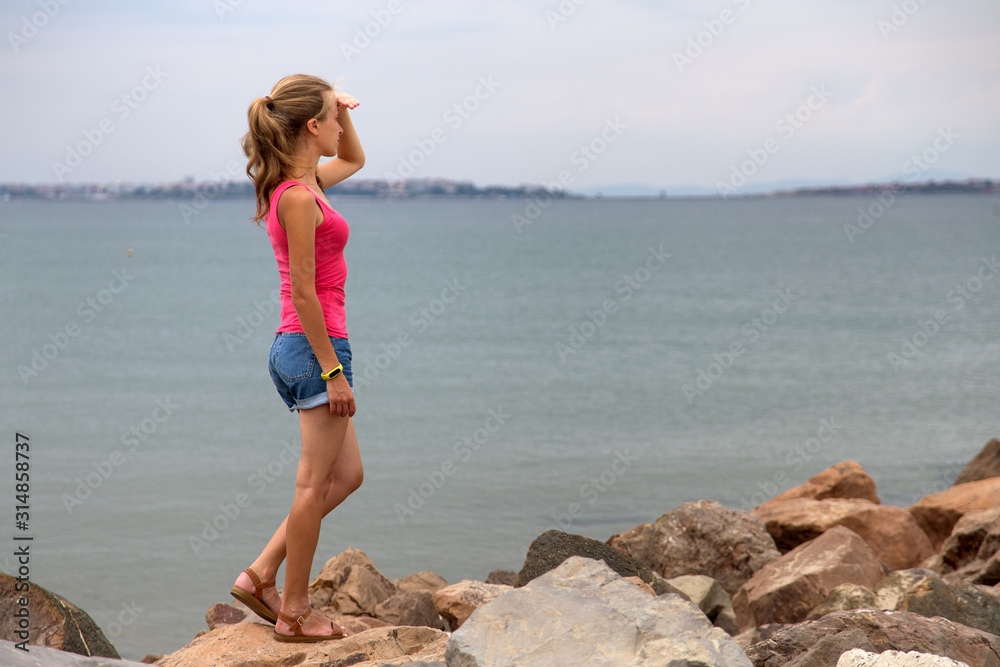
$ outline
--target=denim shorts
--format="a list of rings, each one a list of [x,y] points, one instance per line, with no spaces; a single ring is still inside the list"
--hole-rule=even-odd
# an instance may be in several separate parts
[[[269,351],[269,372],[279,394],[291,411],[308,409],[328,404],[327,382],[321,378],[322,371],[331,369],[322,369],[304,333],[298,332],[278,332]],[[343,368],[343,373],[353,390],[353,379],[351,365],[351,350],[348,339],[330,336],[337,357]]]

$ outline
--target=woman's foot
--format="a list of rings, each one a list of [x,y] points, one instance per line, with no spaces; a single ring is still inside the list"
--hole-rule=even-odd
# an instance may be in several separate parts
[[[276,589],[274,580],[263,582],[250,567],[240,574],[231,590],[231,594],[245,604],[260,617],[272,623],[277,622],[277,613],[281,606],[281,598]]]
[[[278,641],[289,642],[314,642],[339,639],[347,635],[344,628],[334,623],[321,613],[313,613],[313,608],[309,607],[302,611],[289,610],[288,614],[279,612],[274,632],[275,637]]]

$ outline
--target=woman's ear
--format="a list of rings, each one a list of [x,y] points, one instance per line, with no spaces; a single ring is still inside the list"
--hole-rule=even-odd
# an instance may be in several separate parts
[[[317,119],[313,118],[306,122],[306,127],[309,132],[317,137],[319,133],[318,127],[319,123]]]

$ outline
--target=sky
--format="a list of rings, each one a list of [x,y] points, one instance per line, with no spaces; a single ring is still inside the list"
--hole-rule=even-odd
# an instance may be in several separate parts
[[[563,0],[472,2],[445,0],[359,0],[354,2],[231,0],[116,1],[112,0],[5,0],[0,7],[0,86],[10,97],[0,108],[2,151],[0,183],[160,182],[242,178],[245,162],[239,147],[251,99],[265,95],[282,76],[300,71],[321,76],[360,100],[352,116],[366,154],[366,167],[354,178],[445,178],[485,185],[557,185],[576,192],[745,192],[778,186],[1000,177],[1000,4],[993,0],[835,0],[823,3],[782,0]]]

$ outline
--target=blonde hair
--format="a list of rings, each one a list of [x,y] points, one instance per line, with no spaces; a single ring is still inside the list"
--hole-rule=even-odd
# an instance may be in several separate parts
[[[256,197],[256,213],[253,218],[259,225],[269,212],[271,192],[295,170],[304,166],[295,163],[295,153],[300,141],[302,129],[310,119],[324,120],[332,105],[334,87],[323,79],[312,75],[296,74],[282,78],[272,89],[270,95],[254,99],[248,110],[249,129],[242,139],[242,149],[248,160],[246,171],[254,185]]]

